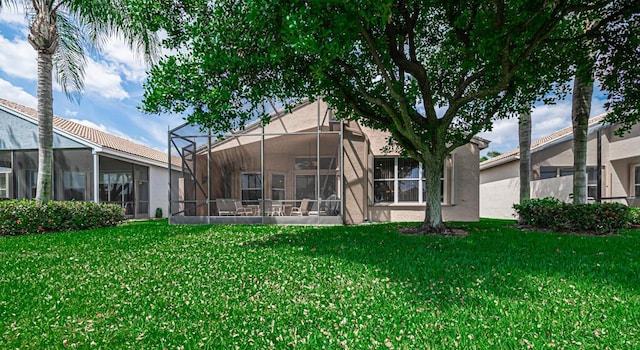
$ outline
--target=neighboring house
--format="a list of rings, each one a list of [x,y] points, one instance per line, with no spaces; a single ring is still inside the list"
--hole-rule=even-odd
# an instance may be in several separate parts
[[[364,127],[353,121],[337,121],[326,103],[319,101],[300,105],[289,113],[274,114],[269,124],[253,123],[241,131],[219,138],[209,136],[196,127],[185,125],[170,131],[170,154],[180,156],[183,161],[183,174],[178,183],[178,190],[172,189],[170,223],[237,223],[324,224],[354,224],[366,222],[421,221],[425,218],[424,179],[420,164],[395,152],[385,153],[383,149],[387,143],[388,134]],[[475,137],[472,142],[453,151],[443,164],[441,185],[443,216],[446,221],[477,221],[479,217],[479,151],[487,146],[488,142]]]
[[[640,127],[636,126],[622,138],[614,135],[617,126],[601,123],[605,115],[589,119],[587,166],[587,194],[590,202],[598,200],[607,201],[615,201],[636,206],[636,197],[640,197]],[[573,139],[572,128],[568,127],[532,143],[531,150],[531,198],[553,197],[565,201],[570,201],[573,188]],[[480,216],[491,218],[515,218],[512,204],[519,202],[519,148],[480,163]],[[598,180],[598,152],[600,155],[600,183]],[[600,140],[600,153],[598,149],[598,140]]]
[[[168,154],[114,135],[91,128],[75,122],[54,116],[54,138],[53,142],[54,158],[52,191],[54,200],[72,200],[114,203],[121,205],[129,216],[139,218],[153,217],[157,208],[161,208],[165,217],[168,206]],[[38,165],[38,131],[36,110],[0,98],[0,192],[0,198],[30,199],[35,197]],[[179,159],[173,159],[174,166],[179,163]],[[173,171],[176,180],[178,171]]]

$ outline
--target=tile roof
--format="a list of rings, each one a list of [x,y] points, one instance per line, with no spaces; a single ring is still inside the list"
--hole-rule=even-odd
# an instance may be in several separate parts
[[[148,147],[124,138],[110,134],[58,116],[54,116],[53,124],[55,128],[76,136],[105,148],[144,158],[150,160],[167,164],[168,157],[167,153]],[[28,107],[0,98],[0,104],[3,105],[37,121],[37,112],[35,109]],[[176,157],[172,157],[172,162],[174,166],[180,166],[180,159]]]
[[[566,136],[571,135],[573,131],[572,126],[570,126],[543,137],[531,143],[531,151],[533,152],[539,148],[549,144]],[[480,164],[481,169],[489,168],[507,161],[515,160],[519,154],[519,147],[482,162]],[[602,121],[606,115],[605,113],[588,120],[588,125],[592,126]]]

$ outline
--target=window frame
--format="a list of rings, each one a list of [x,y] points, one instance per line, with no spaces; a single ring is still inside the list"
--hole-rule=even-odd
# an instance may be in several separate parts
[[[258,191],[261,195],[256,200],[264,199],[262,172],[242,172],[240,178],[240,198],[244,205],[253,204],[257,204],[255,199],[244,198],[245,191]],[[259,187],[244,187],[244,177],[249,175],[253,175],[257,176],[258,183]]]
[[[274,172],[272,173],[271,174],[271,182],[270,187],[271,199],[280,200],[286,200],[286,174],[282,173]],[[274,184],[275,184],[274,177],[276,176],[281,176],[283,181],[282,187],[275,187]],[[274,192],[277,191],[281,192],[281,198],[274,198]]]
[[[640,198],[640,182],[636,182],[637,175],[636,175],[639,170],[640,172],[640,164],[636,164],[631,166],[630,183],[631,189],[630,193],[631,197]]]
[[[408,159],[409,160],[416,161],[411,158],[394,156],[390,157],[374,157],[373,182],[373,204],[390,204],[411,205],[416,204],[420,205],[425,203],[424,196],[426,183],[425,170],[422,162],[418,162],[418,177],[399,177],[399,164],[400,160]],[[399,190],[400,182],[403,181],[418,181],[418,197],[417,201],[412,201],[400,200]],[[393,159],[393,178],[376,178],[375,161],[381,159]],[[391,181],[393,184],[393,201],[376,200],[376,183],[387,182],[387,183]],[[440,179],[441,187],[441,204],[445,205],[447,200],[447,179],[446,174],[447,170],[446,161],[443,165]]]

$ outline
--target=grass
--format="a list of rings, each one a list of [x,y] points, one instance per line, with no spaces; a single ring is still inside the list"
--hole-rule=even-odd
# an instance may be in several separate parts
[[[400,236],[395,230],[397,224],[327,227],[229,226],[168,226],[165,221],[132,222],[116,228],[67,233],[0,238],[0,348],[59,348],[63,346],[85,348],[286,348],[467,348],[640,348],[640,232],[629,230],[618,236],[599,237],[516,231],[511,221],[484,220],[479,223],[463,224],[471,233],[465,237]]]

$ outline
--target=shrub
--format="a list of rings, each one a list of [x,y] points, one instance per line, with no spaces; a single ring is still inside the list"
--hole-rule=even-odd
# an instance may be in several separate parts
[[[634,225],[640,225],[640,207],[630,207],[631,224]]]
[[[120,206],[113,204],[100,204],[92,202],[70,201],[50,201],[40,206],[33,200],[7,200],[0,202],[0,235],[16,235],[89,229],[117,225],[126,219],[124,212]]]
[[[543,228],[548,228],[562,231],[583,232],[593,232],[597,234],[604,234],[615,233],[620,229],[627,227],[632,223],[632,216],[630,208],[620,203],[604,203],[582,204],[565,203],[553,198],[544,198],[527,200],[520,204],[514,204],[514,208],[522,224]]]

